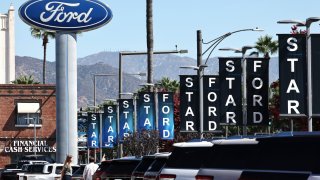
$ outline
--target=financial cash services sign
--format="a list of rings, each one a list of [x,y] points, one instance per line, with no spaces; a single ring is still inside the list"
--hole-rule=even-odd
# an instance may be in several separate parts
[[[76,32],[87,31],[91,30],[96,29],[106,24],[111,20],[113,15],[111,10],[108,6],[103,3],[96,0],[61,0],[57,1],[49,0],[29,0],[24,3],[19,9],[19,15],[22,20],[26,23],[34,27],[35,27],[52,31],[65,31]]]

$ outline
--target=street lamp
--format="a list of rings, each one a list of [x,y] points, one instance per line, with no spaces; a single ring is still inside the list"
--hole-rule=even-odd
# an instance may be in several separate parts
[[[308,131],[311,132],[313,131],[312,118],[312,72],[311,51],[310,27],[313,22],[316,22],[320,20],[320,17],[310,17],[305,20],[307,21],[289,20],[281,20],[276,23],[281,24],[294,24],[298,26],[305,26],[306,28],[306,38],[307,44],[306,42],[307,56],[307,75],[308,81],[307,79],[308,89]]]
[[[197,70],[198,74],[199,82],[199,94],[200,118],[200,137],[202,140],[203,136],[203,87],[203,80],[202,76],[204,75],[204,68],[205,68],[210,57],[214,49],[226,38],[231,35],[239,32],[248,31],[262,31],[264,30],[257,27],[256,28],[244,29],[237,30],[232,32],[229,32],[214,39],[208,42],[203,42],[201,30],[197,30],[197,66],[193,67],[194,70]],[[202,56],[208,52],[211,51],[208,55],[204,64],[202,62]],[[210,45],[203,53],[202,49],[202,44],[210,44]]]
[[[243,99],[243,107],[242,105],[243,111],[243,135],[246,136],[247,134],[247,81],[246,83],[247,77],[247,69],[246,71],[247,62],[245,56],[246,51],[255,47],[251,46],[243,46],[243,47],[239,49],[231,48],[221,48],[218,50],[229,51],[233,51],[236,53],[242,53],[242,61],[243,61],[242,65],[242,69],[243,77],[242,75],[243,89],[242,93]]]

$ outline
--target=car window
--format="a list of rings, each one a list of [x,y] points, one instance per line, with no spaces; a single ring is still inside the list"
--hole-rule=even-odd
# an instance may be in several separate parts
[[[147,171],[147,170],[154,160],[154,157],[144,157],[135,169],[134,171],[137,172],[143,172]]]
[[[100,165],[97,170],[98,171],[104,171],[110,166],[111,162],[112,161],[103,161],[103,163],[102,161]]]
[[[53,169],[53,166],[48,166],[47,169],[48,173],[51,174]]]
[[[61,174],[61,173],[63,167],[61,166],[57,166],[56,169],[55,174]]]
[[[30,171],[28,172],[33,173],[42,173],[43,171],[44,165],[30,165]]]
[[[106,173],[110,175],[115,174],[131,175],[133,171],[139,163],[141,161],[133,160],[124,160],[118,161],[114,160],[106,171]]]
[[[204,158],[205,160],[208,156],[208,152],[210,149],[210,147],[175,147],[167,162],[166,167],[173,168],[193,169],[198,169],[202,165]]]
[[[148,170],[148,171],[159,172],[165,164],[166,163],[168,159],[166,158],[156,158],[155,160],[150,166]]]

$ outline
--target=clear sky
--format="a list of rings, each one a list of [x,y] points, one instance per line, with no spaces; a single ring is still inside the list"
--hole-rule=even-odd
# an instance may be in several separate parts
[[[267,34],[272,36],[277,39],[276,34],[283,33],[289,33],[291,25],[283,25],[275,23],[279,20],[288,19],[304,20],[309,17],[320,17],[320,0],[305,0],[301,1],[295,0],[189,0],[153,0],[154,22],[154,51],[167,50],[174,50],[176,45],[181,49],[188,49],[190,53],[183,55],[196,58],[196,31],[201,29],[204,41],[208,41],[226,33],[240,29],[260,27],[264,29],[264,32],[242,32],[234,34],[223,41],[217,48],[228,47],[239,48],[244,45],[253,45],[259,36]],[[103,51],[146,51],[146,0],[100,0],[109,5],[114,15],[110,23],[98,29],[88,32],[82,33],[78,38],[78,58],[82,57]],[[0,0],[0,13],[6,13],[12,2],[16,10],[16,54],[20,56],[29,56],[42,59],[42,41],[31,37],[28,25],[22,22],[18,16],[18,9],[25,0]],[[55,61],[55,41],[51,39],[48,48],[48,61]],[[230,52],[224,52],[215,50],[213,56],[222,56],[235,55]],[[318,22],[311,25],[312,33],[319,33],[320,29]]]

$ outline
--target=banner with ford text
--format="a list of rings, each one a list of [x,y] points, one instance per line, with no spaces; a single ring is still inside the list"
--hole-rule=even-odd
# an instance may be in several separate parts
[[[320,117],[320,82],[319,84],[320,72],[320,35],[318,34],[311,34],[311,58],[312,64],[311,62],[312,76],[312,115],[315,117]]]
[[[199,130],[199,80],[197,75],[180,75],[180,127],[180,131],[183,132],[198,132]]]
[[[99,140],[100,134],[99,136],[100,128],[100,114],[98,113],[88,113],[88,125],[87,129],[88,129],[87,135],[88,141],[88,147],[91,148],[99,148],[100,146],[99,141],[100,143],[100,138]]]
[[[102,147],[105,148],[113,148],[114,146],[117,142],[117,106],[115,105],[105,105],[104,107],[104,111],[102,125]]]
[[[173,140],[174,138],[174,93],[172,92],[159,92],[158,95],[158,127],[160,135],[160,138],[164,140]]]
[[[238,57],[234,58],[235,57],[219,57],[219,66],[220,88],[221,91],[220,96],[221,100],[220,105],[221,125],[242,125],[243,123],[242,107],[241,84],[241,72],[242,74],[241,62],[242,58]]]
[[[126,137],[127,137],[134,132],[134,108],[133,99],[119,99],[119,110],[120,124],[119,126],[120,130],[119,135],[120,140],[123,140],[125,136]]]
[[[307,113],[307,72],[306,49],[306,34],[278,34],[279,48],[279,71],[280,93],[280,117],[306,117]]]
[[[139,99],[137,100],[137,104],[138,126],[138,131],[145,130],[154,130],[155,128],[155,104],[154,99],[155,101],[154,93],[150,92],[147,93],[143,92],[144,93],[139,93]]]
[[[268,97],[269,87],[269,58],[246,58],[247,64],[246,68],[247,76],[247,125],[269,125]]]
[[[214,132],[221,131],[220,124],[220,91],[219,76],[217,75],[211,75],[209,76],[203,76],[203,94],[204,110],[203,108],[204,115],[203,120],[204,118],[203,127],[203,131],[206,132]]]
[[[86,113],[78,113],[77,120],[78,118],[78,146],[79,150],[85,150],[87,147],[87,131],[88,133],[87,129],[88,125],[87,127],[87,122],[88,114]]]

